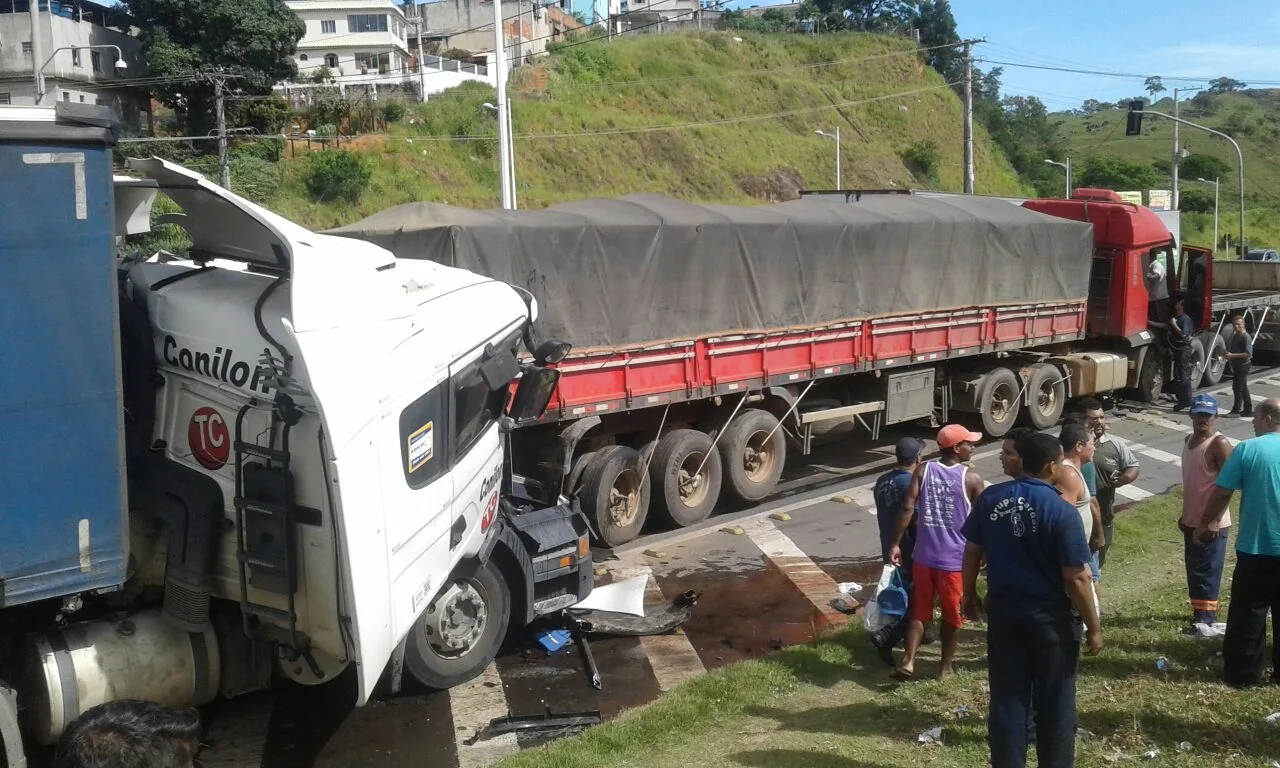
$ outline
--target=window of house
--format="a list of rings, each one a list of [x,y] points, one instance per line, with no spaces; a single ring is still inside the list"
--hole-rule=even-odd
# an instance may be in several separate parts
[[[304,53],[299,55],[299,60],[302,61],[308,61],[308,57],[309,58],[307,54]]]
[[[66,102],[70,102],[71,100],[71,93],[69,92],[64,91],[63,94],[63,101]]]
[[[21,44],[22,53],[28,57],[32,56],[32,42],[26,41]]]
[[[73,66],[78,67],[82,66],[82,62],[81,49],[76,48],[71,49],[72,59]]]
[[[91,58],[92,68],[95,73],[102,73],[101,53],[98,51],[91,51]]]
[[[80,103],[84,103],[86,102],[86,98],[82,93],[79,97],[79,101]]]
[[[376,72],[380,74],[385,74],[391,71],[391,54],[388,52],[379,53],[363,52],[357,52],[354,56],[356,67],[363,72]]]
[[[322,34],[332,34],[336,33],[336,20],[321,20],[321,30]]]
[[[386,14],[357,14],[348,16],[349,33],[388,32],[388,18]]]
[[[7,105],[11,104],[11,94],[7,92],[0,92],[0,105]]]
[[[336,69],[339,65],[338,55],[330,53],[325,56],[325,66],[331,69]]]

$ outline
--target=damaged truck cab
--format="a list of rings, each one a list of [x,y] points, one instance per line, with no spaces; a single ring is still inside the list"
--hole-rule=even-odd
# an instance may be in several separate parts
[[[0,199],[6,200],[0,242],[1,325],[0,468],[6,536],[0,554],[4,614],[0,676],[30,714],[32,737],[49,745],[78,714],[102,701],[131,697],[190,706],[267,687],[274,673],[306,685],[330,681],[353,664],[362,704],[390,668],[396,687],[401,667],[427,687],[446,688],[479,675],[495,656],[509,628],[576,603],[592,589],[586,521],[564,497],[545,505],[517,497],[505,456],[509,431],[542,415],[559,376],[536,359],[520,364],[521,349],[534,347],[536,303],[501,281],[423,261],[402,261],[375,245],[310,232],[179,167],[158,159],[130,160],[126,174],[112,177],[113,126],[101,111],[58,104],[58,108],[0,108]],[[117,254],[117,238],[149,231],[152,220],[179,229],[190,247],[185,255]],[[10,766],[20,765],[23,752],[5,712],[13,697],[0,700],[0,725]],[[154,215],[158,197],[178,214]]]

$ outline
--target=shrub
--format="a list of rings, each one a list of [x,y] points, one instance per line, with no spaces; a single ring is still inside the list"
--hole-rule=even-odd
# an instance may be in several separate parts
[[[336,149],[312,153],[307,159],[302,171],[302,180],[309,193],[317,200],[342,200],[355,203],[367,188],[373,172],[368,164],[361,156],[346,150]]]
[[[407,110],[403,103],[396,101],[389,101],[384,104],[382,109],[384,120],[388,123],[397,122],[403,119]]]
[[[928,140],[915,142],[900,152],[900,156],[903,163],[910,172],[920,180],[936,180],[940,158],[939,149],[935,142]]]

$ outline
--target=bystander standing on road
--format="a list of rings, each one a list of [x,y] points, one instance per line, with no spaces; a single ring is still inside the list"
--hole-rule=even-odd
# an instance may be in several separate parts
[[[966,466],[971,457],[974,444],[983,436],[957,424],[949,424],[940,429],[937,440],[941,458],[921,465],[915,471],[905,499],[889,558],[896,564],[902,563],[901,541],[919,506],[913,566],[911,603],[905,653],[894,674],[902,680],[914,676],[914,662],[926,625],[932,620],[935,594],[941,607],[942,621],[941,632],[942,646],[941,675],[944,679],[953,673],[958,631],[964,622],[959,608],[962,594],[960,575],[964,552],[964,538],[961,530],[972,504],[984,487],[980,475]]]
[[[1233,334],[1227,344],[1226,359],[1231,366],[1233,379],[1233,406],[1227,415],[1236,416],[1251,417],[1253,408],[1249,386],[1249,378],[1253,353],[1253,342],[1246,329],[1244,316],[1238,313],[1232,317]]]
[[[1199,395],[1194,398],[1190,412],[1194,430],[1186,440],[1182,451],[1181,466],[1184,495],[1179,526],[1184,538],[1184,559],[1192,617],[1188,633],[1197,633],[1196,625],[1214,625],[1217,621],[1218,599],[1231,521],[1229,511],[1209,526],[1217,535],[1208,543],[1202,543],[1195,537],[1195,531],[1210,505],[1219,475],[1231,452],[1231,441],[1218,430],[1218,401],[1210,395]]]
[[[1022,466],[1022,476],[983,491],[964,527],[966,543],[963,567],[964,599],[967,607],[975,601],[978,568],[985,555],[988,560],[987,631],[990,697],[989,742],[994,768],[1024,767],[1029,740],[1028,725],[1034,718],[1035,742],[1040,767],[1065,768],[1073,767],[1076,726],[1076,672],[1081,640],[1081,618],[1087,629],[1087,653],[1094,656],[1102,649],[1102,635],[1091,588],[1090,553],[1080,515],[1050,484],[1060,444],[1050,435],[1034,433],[1023,435],[1016,446]]]
[[[1093,463],[1096,469],[1098,487],[1096,497],[1098,501],[1100,517],[1103,527],[1103,538],[1102,547],[1097,554],[1099,573],[1105,568],[1106,557],[1113,542],[1116,489],[1134,482],[1140,477],[1140,466],[1137,458],[1124,440],[1109,433],[1106,414],[1098,400],[1089,397],[1082,404],[1087,426],[1094,432],[1096,445]]]
[[[1216,485],[1195,534],[1200,543],[1209,544],[1221,537],[1217,529],[1228,512],[1229,501],[1236,491],[1242,492],[1237,517],[1236,565],[1233,573],[1224,648],[1224,678],[1227,684],[1240,688],[1256,686],[1261,683],[1267,643],[1267,617],[1270,612],[1274,622],[1280,615],[1273,607],[1280,606],[1280,399],[1271,398],[1255,407],[1253,422],[1256,437],[1242,442],[1234,448],[1215,481]],[[1280,642],[1273,642],[1273,682],[1280,683]]]

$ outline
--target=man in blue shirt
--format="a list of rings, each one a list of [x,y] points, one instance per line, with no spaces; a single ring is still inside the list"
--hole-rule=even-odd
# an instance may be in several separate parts
[[[878,478],[873,489],[883,562],[889,564],[889,550],[893,547],[894,536],[903,511],[903,502],[912,480],[913,474],[919,463],[925,446],[921,440],[911,437],[904,437],[897,443],[895,451],[897,463],[895,467]],[[904,642],[905,634],[905,621],[881,636],[872,638],[880,658],[887,666],[894,667],[893,649]],[[912,557],[915,529],[914,520],[900,542],[902,562],[900,571],[908,582],[912,571]],[[932,642],[931,638],[925,637],[924,644]]]
[[[1091,555],[1079,514],[1046,480],[1052,478],[1060,446],[1052,436],[1035,433],[1021,435],[1017,447],[1023,473],[1016,479],[990,487],[978,499],[963,529],[967,542],[963,570],[966,609],[975,605],[978,571],[984,555],[988,562],[988,659],[990,692],[989,744],[994,768],[1025,767],[1028,744],[1028,724],[1034,711],[1037,755],[1042,768],[1073,767],[1076,724],[1075,678],[1081,639],[1081,616],[1087,628],[1087,654],[1096,655],[1102,648],[1102,635],[1093,600],[1089,562]]]
[[[1172,353],[1174,365],[1173,369],[1177,401],[1173,411],[1178,411],[1189,408],[1191,404],[1191,378],[1192,339],[1194,332],[1194,324],[1190,316],[1186,314],[1184,300],[1180,298],[1175,300],[1173,307],[1173,316],[1168,325],[1168,342]]]
[[[1242,442],[1234,448],[1215,481],[1217,487],[1206,506],[1206,511],[1195,532],[1196,538],[1207,545],[1219,536],[1217,523],[1222,518],[1235,491],[1241,491],[1237,527],[1237,561],[1233,575],[1223,652],[1225,682],[1239,689],[1260,685],[1267,643],[1267,616],[1271,611],[1273,621],[1280,620],[1272,608],[1280,604],[1280,399],[1272,398],[1257,405],[1254,410],[1253,424],[1256,437]],[[1273,683],[1280,683],[1280,643],[1273,638]]]

